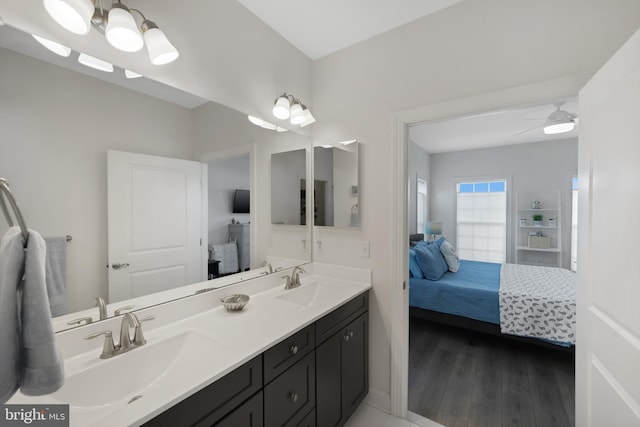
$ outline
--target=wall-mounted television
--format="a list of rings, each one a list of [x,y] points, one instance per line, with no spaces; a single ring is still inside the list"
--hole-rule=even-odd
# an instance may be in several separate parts
[[[236,189],[234,194],[233,201],[233,208],[232,213],[250,213],[250,194],[249,190]]]

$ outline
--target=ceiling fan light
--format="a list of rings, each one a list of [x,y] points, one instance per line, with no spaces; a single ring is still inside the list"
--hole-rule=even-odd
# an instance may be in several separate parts
[[[78,62],[88,67],[98,70],[106,72],[113,72],[113,66],[112,64],[102,60],[86,54],[80,53],[78,57]]]
[[[155,65],[164,65],[174,61],[178,58],[179,53],[175,47],[170,42],[162,30],[158,29],[156,25],[149,21],[145,21],[143,26],[144,34],[144,41],[146,44],[150,60]]]
[[[120,50],[127,52],[135,52],[140,50],[144,45],[143,37],[137,27],[135,20],[127,8],[121,4],[115,3],[108,14],[108,21],[105,30],[105,36],[112,46]]]
[[[298,125],[302,124],[306,119],[305,114],[301,105],[299,102],[294,102],[290,109],[290,120],[291,124]]]
[[[275,117],[281,120],[287,120],[290,116],[290,103],[289,98],[285,95],[281,95],[275,102],[272,112]]]
[[[37,41],[43,46],[52,52],[58,55],[65,57],[69,57],[71,50],[70,48],[61,44],[45,38],[32,34],[32,37]]]
[[[543,130],[545,134],[550,135],[555,134],[559,134],[569,132],[573,130],[575,126],[575,122],[572,120],[566,122],[556,123],[545,126]]]
[[[43,5],[50,16],[60,25],[69,31],[76,34],[83,35],[88,33],[91,27],[91,19],[94,13],[94,7],[91,0],[43,0]]]

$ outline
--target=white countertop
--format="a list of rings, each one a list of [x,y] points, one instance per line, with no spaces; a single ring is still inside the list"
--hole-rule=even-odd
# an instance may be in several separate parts
[[[117,344],[121,317],[57,334],[58,346],[65,356],[66,384],[57,392],[48,396],[28,397],[18,393],[7,403],[70,404],[70,426],[93,426],[140,425],[220,378],[282,340],[319,319],[347,301],[371,288],[371,271],[313,263],[304,266],[308,273],[301,275],[302,287],[294,290],[284,290],[284,280],[280,277],[290,272],[258,278],[226,288],[211,291],[137,312],[139,319],[153,314],[157,319],[144,323],[146,345],[127,353],[105,360],[99,359],[103,338],[85,341],[83,337],[98,330],[111,329]],[[241,312],[227,312],[218,299],[232,293],[246,293],[252,298]],[[301,291],[305,287],[310,290],[314,286],[306,305],[300,305],[278,298],[287,293]],[[134,382],[148,384],[141,392],[139,385],[129,385],[123,379],[131,375]],[[91,369],[110,373],[104,377],[85,375]],[[161,376],[153,368],[161,365],[165,367]],[[108,382],[103,389],[97,382]],[[131,399],[140,395],[135,401],[128,403]],[[153,360],[145,360],[151,354]]]

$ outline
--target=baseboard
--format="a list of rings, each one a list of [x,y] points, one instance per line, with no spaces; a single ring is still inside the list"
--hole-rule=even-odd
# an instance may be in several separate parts
[[[368,393],[363,402],[374,407],[383,411],[390,414],[391,402],[391,398],[390,393],[384,392],[380,390],[372,388],[369,388]]]

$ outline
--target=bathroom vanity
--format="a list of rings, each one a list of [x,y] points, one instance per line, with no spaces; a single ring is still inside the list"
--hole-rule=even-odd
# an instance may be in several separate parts
[[[122,315],[56,334],[57,345],[65,360],[65,385],[53,394],[35,397],[17,394],[7,403],[26,404],[70,404],[70,426],[150,425],[245,426],[308,426],[343,425],[368,393],[368,310],[371,271],[317,263],[303,265],[305,273],[300,275],[301,286],[286,290],[284,276],[291,276],[293,268],[220,289],[208,290],[206,281],[201,284],[204,291],[182,299],[136,311],[138,319],[154,318],[142,324],[147,343],[126,353],[101,360],[102,342],[98,339],[86,340],[87,336],[106,331],[116,332],[121,329]],[[243,311],[231,312],[224,309],[219,299],[234,293],[248,294],[251,298]]]
[[[149,421],[145,426],[193,425],[198,426],[317,426],[330,426],[341,425],[350,417],[368,392],[368,290],[300,331],[276,344],[245,364],[194,395],[186,399]]]

